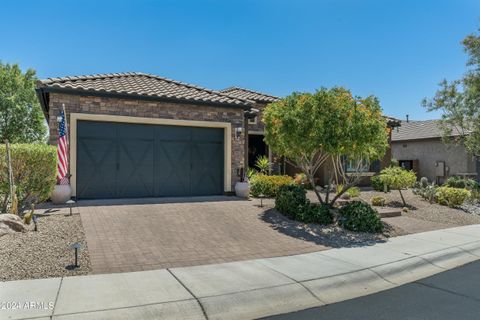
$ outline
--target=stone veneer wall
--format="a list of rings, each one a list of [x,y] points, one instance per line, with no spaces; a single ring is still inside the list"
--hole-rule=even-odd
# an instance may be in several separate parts
[[[49,120],[50,144],[56,144],[58,136],[56,119],[64,103],[69,125],[69,113],[99,114],[140,117],[203,121],[231,122],[232,126],[232,148],[231,163],[232,190],[234,190],[234,185],[239,179],[237,176],[237,168],[244,166],[244,137],[235,138],[235,128],[244,126],[243,110],[238,108],[215,106],[186,104],[167,102],[144,100],[79,95],[59,93],[50,93],[49,110]]]
[[[251,131],[260,132],[264,132],[264,125],[262,121],[263,111],[267,104],[263,103],[256,103],[253,107],[259,110],[259,113],[257,117],[257,123],[255,124],[248,123],[248,130]]]

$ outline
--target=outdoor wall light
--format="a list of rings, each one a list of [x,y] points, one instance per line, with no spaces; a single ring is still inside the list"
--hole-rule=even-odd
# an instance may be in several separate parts
[[[235,128],[235,138],[238,139],[239,139],[243,131],[243,128],[242,127],[239,127]]]

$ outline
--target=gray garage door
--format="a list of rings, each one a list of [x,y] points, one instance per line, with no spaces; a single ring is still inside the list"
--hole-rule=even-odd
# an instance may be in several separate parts
[[[168,196],[217,195],[223,193],[224,156],[223,129],[156,125],[146,125],[85,121],[77,121],[77,197],[86,199],[99,198],[114,198]]]

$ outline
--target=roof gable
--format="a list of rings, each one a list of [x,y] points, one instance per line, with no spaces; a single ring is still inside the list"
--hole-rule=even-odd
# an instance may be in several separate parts
[[[235,87],[231,87],[222,90],[219,92],[225,93],[232,97],[242,99],[253,100],[251,101],[267,103],[274,102],[280,100],[280,98],[275,96],[243,88]]]
[[[402,121],[401,126],[396,129],[392,131],[392,141],[406,141],[410,140],[433,139],[442,138],[443,132],[440,126],[440,120],[435,120],[413,121]],[[452,132],[452,136],[456,136],[461,135],[454,129]]]
[[[55,78],[50,78],[37,82],[37,88],[45,92],[66,90],[64,91],[84,93],[121,95],[165,99],[196,103],[209,103],[242,107],[251,105],[253,102],[237,97],[233,97],[227,94],[217,91],[149,74],[133,72],[124,73],[101,74]]]

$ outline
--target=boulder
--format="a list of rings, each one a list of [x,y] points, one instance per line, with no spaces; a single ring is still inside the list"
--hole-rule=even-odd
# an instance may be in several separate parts
[[[0,236],[2,236],[6,234],[18,232],[24,232],[26,231],[26,227],[22,220],[19,216],[12,214],[0,214]]]

